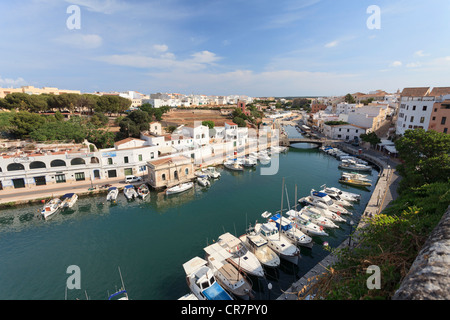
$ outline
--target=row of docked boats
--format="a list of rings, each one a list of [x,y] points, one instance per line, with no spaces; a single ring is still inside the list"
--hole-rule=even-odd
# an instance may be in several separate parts
[[[50,200],[46,203],[44,205],[40,212],[41,217],[45,219],[49,218],[50,216],[54,214],[58,211],[63,209],[72,208],[77,201],[78,199],[78,195],[74,193],[66,193],[68,194],[64,194],[61,198],[54,198]]]
[[[287,147],[279,146],[273,146],[266,150],[262,150],[258,152],[252,152],[246,156],[236,157],[228,159],[223,162],[224,167],[230,170],[235,171],[244,171],[244,168],[250,168],[254,167],[258,164],[258,160],[262,164],[268,164],[271,160],[272,155],[280,153],[285,152],[289,149]]]
[[[123,190],[124,196],[125,196],[127,200],[132,200],[137,198],[146,199],[151,196],[150,195],[150,190],[146,183],[136,186],[129,184],[131,185],[126,185]],[[108,190],[107,197],[106,195],[106,200],[115,203],[119,194],[119,189],[116,187],[110,187]]]
[[[275,214],[265,211],[261,216],[268,220],[263,223],[256,222],[254,226],[249,227],[244,235],[237,237],[229,233],[222,234],[216,242],[204,248],[205,258],[195,257],[183,264],[190,293],[183,296],[179,300],[229,300],[237,298],[244,299],[251,299],[253,294],[251,277],[264,277],[264,268],[275,268],[279,266],[282,260],[297,264],[300,257],[300,246],[312,248],[313,236],[325,236],[329,235],[323,230],[329,228],[338,228],[338,223],[347,221],[340,214],[351,214],[343,205],[351,206],[351,202],[359,201],[360,195],[346,192],[335,188],[329,188],[324,185],[320,191],[311,190],[311,203],[306,204],[300,211],[289,209],[284,217],[282,212]],[[333,205],[339,203],[340,212],[332,211]],[[321,200],[331,207],[318,206]],[[298,203],[303,202],[303,197]],[[330,199],[332,195],[335,200]]]

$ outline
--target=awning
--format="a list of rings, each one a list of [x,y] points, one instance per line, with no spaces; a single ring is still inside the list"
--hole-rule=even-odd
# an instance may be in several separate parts
[[[387,145],[383,147],[389,152],[392,153],[397,153],[397,151],[394,145]]]

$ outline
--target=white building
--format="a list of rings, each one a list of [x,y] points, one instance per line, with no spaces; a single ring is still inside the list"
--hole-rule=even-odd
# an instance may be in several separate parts
[[[346,124],[342,125],[324,125],[324,133],[328,138],[341,140],[348,141],[352,141],[356,138],[359,140],[361,134],[365,134],[367,132],[367,128],[351,124]]]
[[[446,87],[435,87],[432,91],[430,87],[420,87],[418,88],[406,88],[402,91],[400,101],[400,106],[398,110],[398,115],[396,127],[396,133],[399,135],[403,135],[406,130],[420,128],[427,130],[430,122],[431,114],[433,110],[434,103],[444,101],[450,94],[450,88]]]

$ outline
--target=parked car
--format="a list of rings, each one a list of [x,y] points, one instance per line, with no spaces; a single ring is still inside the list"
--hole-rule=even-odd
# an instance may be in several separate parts
[[[133,175],[129,175],[131,176],[127,176],[125,177],[125,181],[126,183],[135,182],[139,182],[143,180],[141,179],[143,178],[139,177]]]

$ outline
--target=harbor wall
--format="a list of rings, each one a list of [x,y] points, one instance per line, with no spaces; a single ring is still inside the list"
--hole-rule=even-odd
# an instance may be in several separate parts
[[[386,161],[377,157],[363,153],[363,154],[357,156],[375,165],[379,168],[379,178],[369,201],[361,217],[371,217],[379,213],[384,205],[384,200],[390,185],[391,179],[395,171]],[[331,252],[329,255],[312,268],[300,279],[294,283],[281,295],[276,300],[296,300],[306,298],[302,293],[302,290],[314,284],[320,275],[327,272],[327,268],[337,262],[338,258]],[[361,219],[358,224],[353,235],[349,238],[345,239],[336,249],[341,249],[349,246],[349,242],[353,246],[355,246],[357,239],[358,231],[362,229],[365,225],[364,220],[366,219]],[[346,145],[338,143],[334,146],[344,151],[356,155],[358,150]]]

